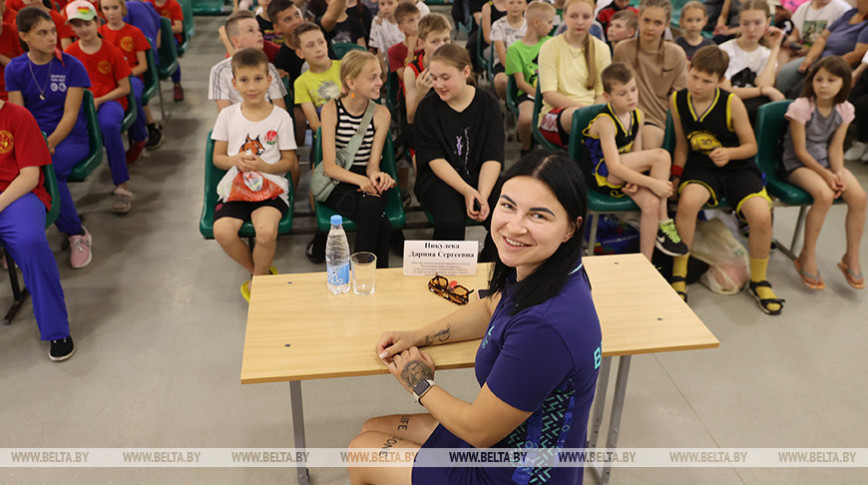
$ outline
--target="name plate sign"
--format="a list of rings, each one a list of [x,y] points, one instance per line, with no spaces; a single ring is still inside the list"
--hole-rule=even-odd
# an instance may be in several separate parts
[[[404,243],[403,266],[403,275],[408,276],[432,276],[436,273],[441,275],[460,276],[475,275],[476,273],[479,245],[478,241],[442,241],[408,240]]]

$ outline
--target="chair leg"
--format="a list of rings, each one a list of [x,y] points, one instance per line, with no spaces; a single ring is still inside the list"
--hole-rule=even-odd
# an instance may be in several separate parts
[[[3,321],[3,325],[10,325],[12,321],[25,302],[28,295],[26,288],[21,288],[19,284],[17,272],[15,268],[15,262],[7,251],[5,257],[8,266],[8,270],[13,296],[13,303],[4,317]]]
[[[777,248],[790,259],[793,260],[797,259],[797,255],[795,253],[797,244],[802,232],[806,215],[808,208],[807,206],[801,206],[799,212],[791,243],[788,247],[783,244],[779,241],[775,239],[773,241]]]
[[[167,115],[164,106],[164,102],[162,88],[162,80],[158,80],[158,93],[161,115],[161,121],[167,121]]]

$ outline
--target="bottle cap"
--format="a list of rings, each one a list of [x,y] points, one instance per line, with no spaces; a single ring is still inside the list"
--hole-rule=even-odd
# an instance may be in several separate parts
[[[331,225],[333,226],[342,224],[342,216],[337,214],[331,216],[330,221]]]

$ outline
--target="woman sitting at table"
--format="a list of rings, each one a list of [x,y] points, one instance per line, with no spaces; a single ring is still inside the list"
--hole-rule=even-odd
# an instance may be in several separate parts
[[[424,462],[427,448],[532,448],[536,449],[583,448],[589,411],[594,395],[600,360],[601,331],[581,257],[583,226],[587,204],[585,183],[577,166],[562,152],[535,151],[521,159],[508,171],[492,216],[491,233],[498,252],[490,280],[491,295],[468,304],[448,316],[416,330],[384,332],[375,350],[402,385],[430,414],[384,416],[368,420],[349,448],[374,448],[419,449],[415,463]],[[456,483],[581,483],[583,468],[553,467],[433,467],[409,465],[405,467],[350,467],[352,484],[393,483],[433,484]],[[474,366],[481,389],[473,403],[461,401],[433,382],[435,362],[416,347],[482,338]]]

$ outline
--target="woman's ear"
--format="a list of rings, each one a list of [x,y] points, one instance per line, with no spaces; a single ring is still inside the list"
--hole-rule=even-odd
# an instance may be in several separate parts
[[[562,240],[562,243],[570,240],[574,236],[576,231],[582,225],[583,217],[578,217],[575,221],[571,222],[570,226],[567,232]]]

